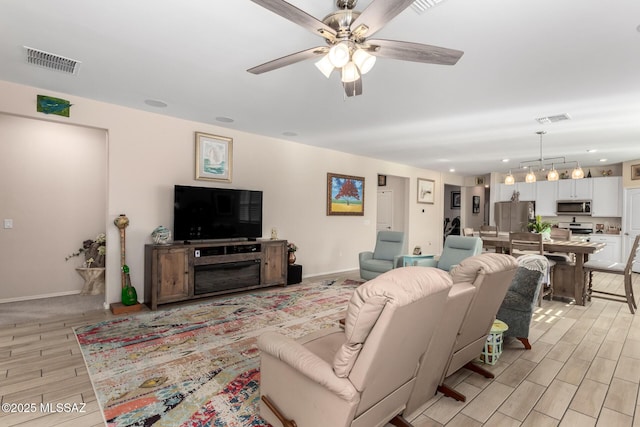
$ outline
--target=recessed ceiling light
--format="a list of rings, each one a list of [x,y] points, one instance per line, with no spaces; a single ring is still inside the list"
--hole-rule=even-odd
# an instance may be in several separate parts
[[[220,116],[215,118],[216,121],[226,123],[230,123],[234,122],[234,119],[222,116]]]
[[[605,162],[609,159],[604,158],[599,160],[601,162]]]
[[[295,136],[299,135],[295,132],[291,131],[286,131],[282,133],[282,135],[287,136]]]
[[[595,149],[589,149],[585,151],[587,151],[587,153],[593,153],[598,151]]]
[[[455,172],[455,169],[454,168],[450,168],[449,171],[450,172]]]
[[[504,163],[509,162],[509,159],[507,158],[500,160]]]
[[[148,99],[144,101],[144,103],[150,106],[158,108],[165,108],[169,105],[165,102],[160,100]]]

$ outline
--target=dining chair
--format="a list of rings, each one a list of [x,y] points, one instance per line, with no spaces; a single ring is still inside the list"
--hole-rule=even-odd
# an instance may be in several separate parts
[[[480,237],[486,236],[489,237],[497,237],[498,235],[498,226],[482,225],[481,227],[480,225],[479,233]]]
[[[498,235],[498,226],[482,225],[479,229],[479,236],[480,238],[485,237],[497,237]],[[489,251],[491,249],[496,250],[496,248],[495,247],[491,245],[487,245],[483,243],[483,248],[485,251]]]
[[[545,251],[544,255],[549,259],[557,262],[564,263],[573,263],[575,260],[573,254],[566,253],[562,252],[549,252]],[[550,234],[551,240],[558,241],[570,241],[572,236],[571,230],[563,228],[559,228],[551,228],[551,232]]]
[[[509,250],[511,255],[516,257],[530,254],[545,255],[544,250],[543,236],[541,233],[519,232],[509,232]],[[551,301],[553,298],[553,272],[556,262],[546,257],[548,265],[542,288],[539,294],[538,301],[538,305],[541,305],[543,298],[548,295]]]
[[[614,301],[625,302],[628,304],[631,313],[634,314],[637,307],[633,291],[632,280],[632,267],[637,257],[637,253],[640,240],[640,234],[635,239],[626,263],[621,263],[613,261],[599,260],[592,260],[585,262],[583,268],[586,275],[588,272],[588,278],[587,299],[596,298],[606,299]],[[624,276],[624,294],[621,294],[602,289],[594,289],[592,285],[593,277],[594,272],[622,275]]]

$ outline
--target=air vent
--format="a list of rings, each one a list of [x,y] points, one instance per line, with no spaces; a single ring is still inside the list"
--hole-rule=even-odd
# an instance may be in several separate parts
[[[414,11],[419,14],[421,14],[426,11],[426,10],[435,6],[443,1],[444,0],[415,0],[413,4],[411,6]]]
[[[548,124],[566,120],[570,120],[572,118],[567,114],[565,113],[557,115],[544,117],[536,118],[535,120],[542,124]]]
[[[59,55],[39,50],[24,46],[27,56],[27,62],[31,64],[58,71],[70,74],[76,74],[80,63],[79,61],[63,57]]]

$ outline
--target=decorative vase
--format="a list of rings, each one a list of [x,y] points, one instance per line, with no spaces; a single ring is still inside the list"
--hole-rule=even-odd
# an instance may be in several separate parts
[[[159,226],[153,231],[151,235],[154,243],[158,245],[167,245],[171,239],[171,231],[164,226]]]
[[[546,241],[552,240],[551,239],[551,231],[549,227],[541,232],[543,240]]]
[[[296,259],[295,252],[291,251],[290,251],[288,255],[288,261],[289,265],[293,265],[295,263]]]

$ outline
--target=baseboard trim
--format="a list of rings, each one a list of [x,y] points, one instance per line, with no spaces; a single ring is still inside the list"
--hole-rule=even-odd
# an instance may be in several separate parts
[[[82,292],[78,290],[76,291],[69,291],[53,293],[36,295],[31,296],[19,297],[4,299],[0,299],[0,303],[6,303],[24,301],[46,298],[64,296],[79,294]]]

